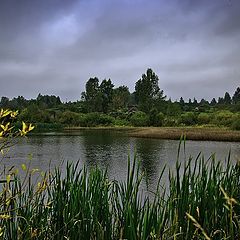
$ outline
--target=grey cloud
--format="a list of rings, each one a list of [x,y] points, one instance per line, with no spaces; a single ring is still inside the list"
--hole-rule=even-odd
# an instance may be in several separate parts
[[[43,1],[33,0],[2,0],[0,11],[0,44],[0,83],[10,82],[15,88],[0,87],[0,95],[12,96],[21,94],[27,97],[35,97],[38,92],[53,94],[60,94],[62,99],[77,100],[84,89],[84,85],[89,77],[96,76],[100,78],[111,78],[116,86],[123,84],[128,85],[133,92],[134,84],[149,66],[160,76],[160,85],[172,99],[182,96],[186,98],[202,96],[206,98],[216,97],[224,91],[231,91],[237,87],[240,73],[239,68],[240,52],[239,47],[240,33],[238,25],[240,5],[238,1],[212,0],[214,1],[182,0],[162,1],[152,0],[121,1],[99,0],[84,1],[70,0],[66,1],[62,0]]]

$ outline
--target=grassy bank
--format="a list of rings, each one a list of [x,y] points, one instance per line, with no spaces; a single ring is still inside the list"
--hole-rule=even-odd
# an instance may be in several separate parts
[[[233,165],[229,161],[225,164],[216,161],[214,156],[206,161],[198,156],[195,160],[190,159],[184,164],[176,163],[176,168],[168,173],[168,189],[164,187],[162,178],[160,177],[156,192],[152,194],[151,199],[140,192],[140,187],[143,176],[134,160],[132,166],[129,160],[128,173],[125,181],[121,182],[108,179],[107,172],[96,167],[88,171],[86,168],[79,169],[78,165],[68,164],[64,175],[60,169],[56,169],[54,173],[46,173],[35,187],[31,182],[31,173],[28,178],[28,182],[23,183],[17,178],[11,183],[8,176],[1,192],[0,215],[0,239],[7,239],[105,239],[160,239],[164,240],[171,239],[181,240],[200,239],[240,239],[240,233],[240,168],[239,164]],[[161,169],[164,174],[165,169]]]
[[[130,136],[134,137],[151,138],[168,139],[179,140],[182,135],[185,135],[188,140],[216,141],[233,141],[240,142],[240,131],[234,131],[227,128],[222,128],[214,127],[216,128],[202,127],[91,127],[87,128],[83,127],[68,127],[63,130],[68,132],[75,131],[93,130],[101,129],[102,130],[109,130],[121,132]]]
[[[136,129],[130,132],[130,136],[138,137],[153,138],[170,139],[174,139],[179,140],[181,136],[181,135],[185,135],[187,139],[191,140],[214,141],[240,141],[240,132],[227,129],[215,128],[192,127],[186,127],[182,128],[182,127],[160,128],[154,128],[148,127],[150,128],[142,128]]]

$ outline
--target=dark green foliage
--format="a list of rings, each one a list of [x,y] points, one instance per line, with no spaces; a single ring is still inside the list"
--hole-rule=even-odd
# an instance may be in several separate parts
[[[147,113],[158,103],[165,98],[163,94],[163,91],[159,89],[158,83],[159,79],[157,75],[151,70],[153,69],[148,69],[146,73],[142,75],[142,78],[137,81],[135,87],[135,94],[136,102],[138,103],[139,107],[140,110],[145,112]]]
[[[151,126],[155,126],[158,127],[163,126],[165,116],[164,115],[161,111],[160,114],[156,108],[154,108],[150,111],[149,118],[149,123]]]
[[[227,91],[224,96],[224,103],[227,104],[231,104],[232,100],[230,95]]]
[[[136,127],[144,126],[148,126],[149,124],[149,116],[145,113],[141,111],[140,111],[133,113],[134,114],[130,117],[130,121],[133,126],[138,126]]]
[[[240,131],[240,116],[237,117],[239,118],[236,118],[233,122],[231,126],[231,129]]]
[[[33,131],[34,133],[39,132],[49,132],[53,131],[54,132],[58,132],[63,130],[63,125],[59,123],[36,123],[35,125],[35,129]]]
[[[163,123],[165,127],[174,127],[179,125],[179,119],[175,117],[171,116],[167,116],[164,118],[164,122]]]
[[[70,125],[71,127],[71,125],[75,126],[73,125],[77,126],[79,123],[79,117],[80,117],[78,113],[73,112],[69,111],[66,111],[62,113],[59,121],[61,121],[59,122],[65,125]]]
[[[214,98],[213,98],[210,103],[211,106],[215,106],[217,103],[216,99]]]
[[[89,127],[90,126],[95,126],[100,125],[107,126],[113,124],[114,120],[114,118],[105,114],[90,113],[86,115],[86,121]]]
[[[180,115],[182,111],[181,112],[181,107],[179,103],[175,102],[174,103],[168,102],[167,107],[166,114],[169,116],[176,116]]]
[[[109,78],[109,80],[104,79],[106,80],[103,80],[100,86],[100,90],[102,97],[102,110],[105,114],[106,113],[110,110],[110,105],[112,104],[113,92],[113,88],[114,86]]]
[[[82,92],[81,100],[74,102],[68,102],[62,103],[58,96],[43,95],[39,94],[36,99],[27,100],[22,96],[14,97],[12,100],[7,97],[1,97],[0,106],[5,109],[19,110],[19,120],[32,123],[49,126],[52,124],[62,124],[62,127],[67,126],[96,126],[101,125],[106,126],[115,124],[119,126],[131,125],[136,126],[154,126],[159,127],[163,126],[196,125],[201,125],[210,124],[213,126],[222,126],[235,129],[232,125],[236,118],[237,113],[240,111],[240,87],[238,87],[232,97],[227,91],[224,96],[218,98],[218,104],[214,97],[210,103],[202,98],[200,102],[195,99],[185,102],[182,96],[179,101],[172,102],[170,97],[166,102],[163,92],[159,86],[159,79],[157,75],[150,67],[135,84],[135,92],[130,93],[127,86],[120,86],[116,88],[110,79],[104,79],[101,83],[97,77],[90,78],[85,85],[85,92]],[[141,111],[147,114],[143,116],[135,116],[131,121],[132,112]],[[137,118],[141,121],[137,124]],[[164,119],[162,114],[157,113],[164,113]],[[53,129],[47,127],[45,129]]]
[[[193,125],[197,124],[197,117],[196,113],[192,112],[185,112],[187,113],[183,113],[181,116],[181,120],[180,120],[182,124],[189,125]]]
[[[89,112],[98,112],[102,111],[102,95],[100,91],[99,82],[99,81],[97,77],[93,78],[90,78],[87,82],[85,86],[86,91],[82,93],[82,98],[86,103],[88,111]]]
[[[129,90],[127,86],[120,86],[120,87],[113,89],[112,106],[113,109],[116,110],[122,109],[126,108],[129,102],[130,98],[130,94]]]
[[[212,114],[206,113],[200,113],[197,118],[198,125],[199,124],[209,124],[212,118]]]
[[[183,109],[183,108],[185,104],[184,99],[181,97],[179,101],[179,103],[182,109]]]
[[[60,98],[53,95],[49,96],[50,95],[43,95],[39,94],[36,100],[37,105],[41,108],[50,108],[55,107],[61,104],[61,102]]]
[[[8,97],[2,96],[1,98],[0,107],[3,108],[9,108],[9,98]]]
[[[240,87],[238,87],[235,92],[232,98],[232,100],[234,104],[240,103]]]
[[[231,126],[234,120],[234,114],[231,112],[226,110],[224,111],[220,111],[214,114],[214,118],[213,121],[216,125],[221,126],[229,126],[227,127]]]

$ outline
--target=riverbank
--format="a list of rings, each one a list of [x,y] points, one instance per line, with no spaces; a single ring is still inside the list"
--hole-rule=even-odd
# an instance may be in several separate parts
[[[68,127],[63,129],[65,132],[89,130],[109,130],[121,132],[128,135],[132,137],[150,138],[167,139],[178,140],[183,135],[185,135],[187,140],[213,141],[225,141],[240,142],[240,131],[236,131],[230,130],[226,128],[222,128],[194,127],[92,127],[88,128],[84,127]]]

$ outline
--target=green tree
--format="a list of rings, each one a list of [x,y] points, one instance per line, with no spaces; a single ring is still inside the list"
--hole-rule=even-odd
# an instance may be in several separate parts
[[[238,87],[235,92],[232,98],[232,100],[234,104],[240,103],[240,87]]]
[[[130,94],[129,90],[127,86],[120,86],[120,87],[113,89],[113,96],[112,101],[113,109],[116,110],[126,108],[130,100]]]
[[[9,98],[7,97],[3,97],[5,96],[1,97],[0,106],[0,107],[5,108],[9,107]]]
[[[181,106],[184,106],[185,103],[183,98],[181,97],[179,102]]]
[[[36,100],[37,103],[40,108],[43,109],[55,107],[61,104],[61,102],[60,97],[57,97],[53,95],[49,96],[50,95],[43,95],[39,94]]]
[[[223,97],[219,97],[218,100],[218,104],[224,104],[224,98]]]
[[[85,92],[82,93],[82,98],[85,102],[87,106],[88,112],[101,112],[102,110],[102,96],[99,85],[99,79],[96,77],[92,78],[90,78],[86,83],[85,88]]]
[[[113,88],[114,86],[109,78],[109,80],[104,79],[101,84],[100,87],[100,91],[102,95],[102,109],[104,113],[107,113],[109,111],[110,107],[111,103],[112,105],[113,92]]]
[[[224,103],[229,105],[230,103],[231,105],[232,100],[230,95],[227,91],[224,96]]]
[[[165,98],[163,94],[163,91],[159,89],[158,83],[159,79],[157,75],[151,70],[153,69],[147,69],[147,70],[146,74],[143,74],[141,79],[138,80],[135,85],[135,93],[136,101],[139,106],[139,109],[147,113],[149,113],[151,109],[155,106],[157,107],[158,104]]]
[[[193,100],[193,107],[197,107],[198,105],[198,103],[195,97]]]
[[[216,99],[214,98],[213,98],[210,103],[211,106],[215,106],[217,103]]]

